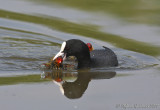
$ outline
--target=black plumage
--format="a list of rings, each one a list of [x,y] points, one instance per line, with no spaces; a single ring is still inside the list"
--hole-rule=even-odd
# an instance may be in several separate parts
[[[95,50],[94,50],[90,52],[89,53],[89,49],[88,47],[83,41],[76,39],[72,39],[65,42],[65,47],[63,51],[61,50],[59,54],[62,54],[66,56],[67,57],[71,56],[75,56],[77,58],[78,64],[78,68],[83,68],[98,67],[115,66],[119,65],[118,64],[118,62],[116,54],[110,49],[106,47],[103,47],[103,49]]]
[[[90,52],[91,60],[91,67],[95,67],[108,66],[118,66],[118,62],[116,54],[110,49],[106,47],[102,46],[105,48],[103,49],[94,50]]]

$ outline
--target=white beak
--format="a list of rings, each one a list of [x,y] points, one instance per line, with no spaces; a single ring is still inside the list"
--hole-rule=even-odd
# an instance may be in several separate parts
[[[53,59],[54,61],[57,57],[62,56],[63,60],[65,60],[66,56],[66,54],[65,53],[60,51],[60,53],[59,51]]]
[[[53,59],[54,61],[57,57],[62,56],[63,60],[65,60],[66,56],[67,55],[63,52],[65,48],[66,44],[66,42],[63,42],[61,47],[60,52],[59,51]]]

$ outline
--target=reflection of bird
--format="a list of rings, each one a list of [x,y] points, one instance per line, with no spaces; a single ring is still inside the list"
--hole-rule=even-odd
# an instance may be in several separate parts
[[[117,66],[118,64],[117,56],[115,54],[112,50],[106,47],[103,48],[105,49],[98,50],[94,50],[90,52],[88,47],[85,43],[80,40],[76,39],[73,39],[69,40],[65,42],[63,42],[59,53],[57,53],[57,54],[53,59],[54,61],[57,57],[62,56],[64,60],[67,57],[71,56],[75,56],[77,58],[78,62],[78,68],[85,68],[92,67],[109,66]]]
[[[44,71],[45,74],[43,74],[44,77],[42,78],[48,78],[46,79],[50,78],[54,80],[52,81],[57,84],[60,88],[60,90],[67,98],[72,99],[80,98],[84,93],[88,87],[89,82],[92,80],[97,79],[95,80],[99,79],[97,80],[104,79],[108,79],[112,78],[117,74],[113,71],[102,72],[100,71],[94,72],[89,70],[73,72],[71,71],[53,70],[49,72],[47,70],[46,72]]]

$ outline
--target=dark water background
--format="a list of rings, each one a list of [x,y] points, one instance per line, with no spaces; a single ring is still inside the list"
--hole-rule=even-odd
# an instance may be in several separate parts
[[[82,110],[95,110],[99,109],[104,110],[117,110],[126,108],[129,109],[135,109],[134,106],[140,109],[145,106],[152,105],[147,108],[150,110],[160,109],[160,65],[160,2],[157,0],[104,0],[25,0],[0,0],[0,105],[1,109],[6,110],[14,109],[17,110],[26,110],[63,109],[70,110],[75,109]],[[46,62],[59,51],[61,43],[64,41],[73,38],[80,39],[87,43],[88,42],[92,43],[94,49],[102,48],[103,45],[109,47],[117,54],[119,62],[119,66],[115,68],[95,68],[95,69],[79,71],[75,70],[65,71],[54,74],[46,74],[39,70],[39,65]],[[64,84],[58,83],[58,87],[54,82],[57,74],[61,76],[65,82]],[[152,107],[155,103],[156,107]],[[44,77],[49,77],[45,79]]]

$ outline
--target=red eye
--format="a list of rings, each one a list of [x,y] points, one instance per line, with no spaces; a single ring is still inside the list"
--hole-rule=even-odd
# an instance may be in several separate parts
[[[91,43],[88,43],[86,44],[88,47],[90,52],[91,51],[93,50],[92,44],[91,46]]]
[[[69,50],[69,47],[65,47],[66,50]]]

